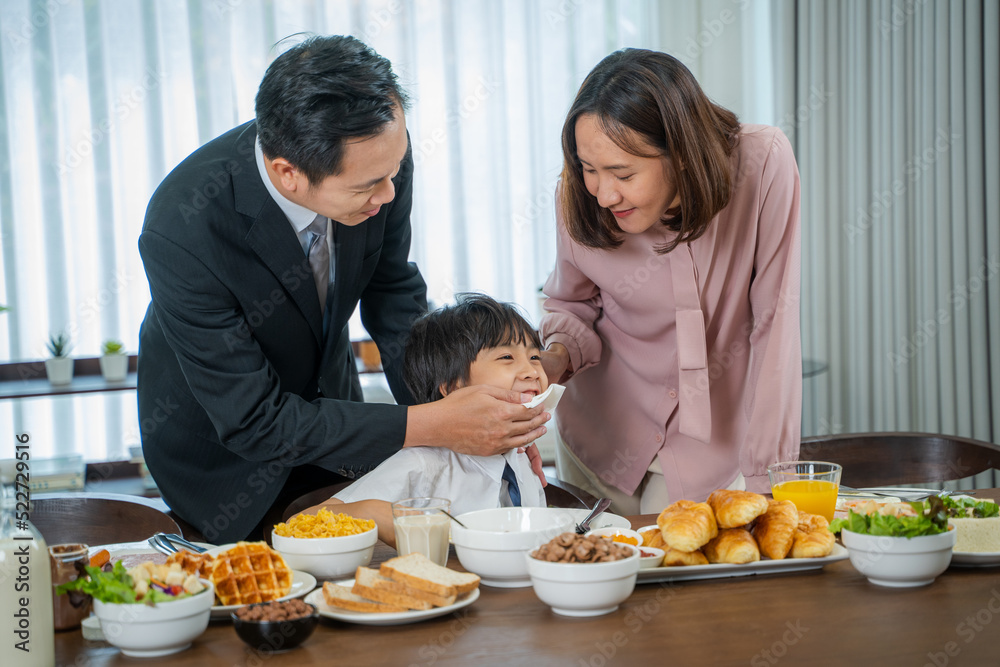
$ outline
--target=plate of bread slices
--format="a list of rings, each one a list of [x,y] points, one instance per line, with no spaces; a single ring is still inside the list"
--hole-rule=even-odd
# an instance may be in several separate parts
[[[665,553],[662,566],[639,570],[638,583],[720,578],[816,569],[848,557],[847,550],[836,543],[836,538],[828,529],[829,522],[822,516],[800,512],[791,501],[774,501],[760,494],[737,490],[717,490],[703,503],[681,500],[671,504],[659,514],[656,525],[638,529],[644,546],[662,549]]]
[[[379,569],[358,566],[354,579],[323,583],[323,587],[310,593],[304,600],[316,607],[320,615],[346,622],[370,625],[397,625],[410,623],[446,615],[470,605],[478,599],[480,578],[475,574],[453,570],[436,564],[421,554],[413,553],[383,562]]]

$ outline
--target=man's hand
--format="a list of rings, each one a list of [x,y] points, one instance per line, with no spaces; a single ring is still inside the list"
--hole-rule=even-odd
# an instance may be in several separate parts
[[[526,447],[547,431],[543,424],[551,418],[542,405],[528,409],[521,404],[532,399],[531,395],[483,385],[458,389],[439,401],[408,407],[406,433],[404,447],[419,446],[434,446],[445,447],[459,453],[483,456],[501,454],[517,447]]]
[[[570,367],[570,357],[567,349],[562,343],[553,343],[546,350],[541,351],[541,360],[543,368],[550,383],[563,383],[572,371]]]
[[[534,443],[526,448],[518,448],[519,453],[523,452],[527,453],[532,470],[539,478],[543,488],[548,485],[543,469],[543,461],[536,445]]]

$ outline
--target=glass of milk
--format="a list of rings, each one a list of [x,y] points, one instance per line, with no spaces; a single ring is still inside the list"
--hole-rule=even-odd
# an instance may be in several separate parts
[[[429,497],[418,497],[405,499],[391,504],[397,552],[401,556],[416,552],[421,553],[438,565],[445,566],[448,561],[450,520],[444,512],[450,512],[451,503],[448,499]]]

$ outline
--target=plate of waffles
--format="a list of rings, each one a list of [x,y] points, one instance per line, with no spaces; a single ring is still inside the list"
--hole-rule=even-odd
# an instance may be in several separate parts
[[[217,604],[211,608],[211,620],[229,620],[231,612],[246,604],[276,600],[282,601],[304,596],[316,587],[317,581],[313,575],[288,568],[281,556],[263,542],[240,542],[211,548],[205,554],[214,560],[211,573],[206,576],[216,587]]]

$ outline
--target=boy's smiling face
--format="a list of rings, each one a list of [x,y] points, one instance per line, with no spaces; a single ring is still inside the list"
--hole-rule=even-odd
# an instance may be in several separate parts
[[[540,351],[534,345],[519,343],[510,344],[481,350],[470,368],[468,385],[487,385],[534,395],[544,392],[548,386],[547,377],[542,367]]]

